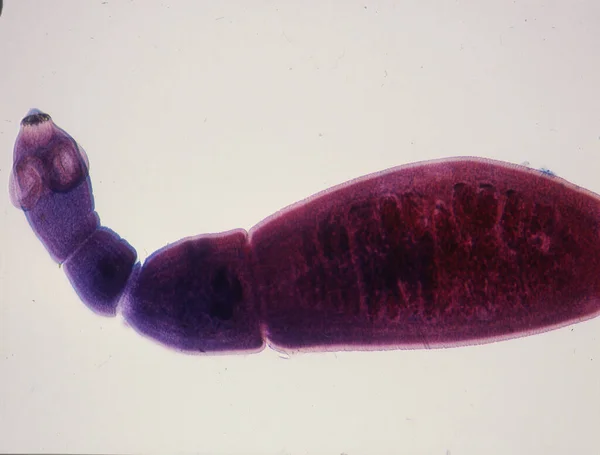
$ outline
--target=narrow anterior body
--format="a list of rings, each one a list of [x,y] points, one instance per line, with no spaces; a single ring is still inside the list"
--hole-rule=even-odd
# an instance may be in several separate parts
[[[140,265],[134,248],[102,224],[95,211],[86,155],[73,139],[45,114],[35,111],[23,119],[15,147],[10,193],[13,203],[24,210],[30,224],[53,258],[61,264],[82,301],[96,313],[113,316],[119,312],[138,332],[177,350],[200,352],[245,352],[261,350],[266,343],[288,350],[407,349],[460,346],[528,335],[595,317],[600,311],[600,197],[543,171],[480,158],[456,158],[412,164],[356,179],[286,208],[251,229],[185,238],[156,252]]]

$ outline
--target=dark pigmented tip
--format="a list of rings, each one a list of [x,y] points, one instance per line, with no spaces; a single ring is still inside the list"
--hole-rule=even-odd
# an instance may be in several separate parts
[[[29,115],[28,115],[22,119],[21,124],[23,126],[32,126],[40,124],[51,120],[51,119],[50,115],[43,113],[39,112],[41,113],[37,113]]]

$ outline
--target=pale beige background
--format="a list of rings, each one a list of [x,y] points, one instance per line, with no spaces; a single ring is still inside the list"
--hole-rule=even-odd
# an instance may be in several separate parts
[[[0,246],[0,451],[19,452],[265,454],[600,454],[600,318],[539,336],[482,346],[438,351],[307,354],[285,359],[273,351],[238,357],[200,357],[177,355],[136,334],[118,319],[100,319],[85,308],[28,226],[23,214],[9,204],[7,187],[13,144],[21,117],[33,106],[46,111],[88,150],[97,206],[102,222],[127,238],[143,257],[181,236],[249,227],[280,208],[347,179],[408,162],[454,155],[478,155],[547,168],[580,185],[600,193],[600,3],[593,1],[560,2],[348,1],[59,1],[7,0],[0,21]]]

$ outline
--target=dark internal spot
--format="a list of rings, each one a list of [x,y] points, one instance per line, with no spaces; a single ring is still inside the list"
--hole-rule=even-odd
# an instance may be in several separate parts
[[[556,221],[553,207],[541,204],[535,204],[532,215],[530,229],[533,234],[540,232],[550,236],[554,234],[554,229]]]
[[[456,252],[458,248],[458,235],[454,221],[451,214],[443,203],[438,203],[436,207],[436,212],[434,218],[434,227],[436,235],[438,248],[440,252],[440,258],[443,260],[450,260]]]
[[[476,193],[472,186],[464,183],[459,183],[454,185],[453,190],[453,210],[457,224],[461,226],[465,229],[469,229],[475,224],[477,219],[476,214],[477,208]]]
[[[328,260],[332,260],[343,257],[349,254],[349,242],[348,233],[341,220],[334,218],[320,224],[319,231],[319,240],[323,249],[323,253]]]
[[[212,281],[212,287],[211,304],[209,310],[209,314],[211,317],[223,320],[230,320],[233,316],[235,305],[242,301],[243,295],[243,291],[242,286],[238,278],[235,274],[230,273],[226,267],[222,267],[217,270]]]
[[[99,261],[98,266],[98,271],[101,277],[104,282],[108,282],[113,280],[117,274],[116,265],[113,261],[113,257],[104,257]]]
[[[381,293],[384,286],[382,255],[385,251],[380,226],[379,216],[372,203],[365,202],[351,207],[348,213],[349,225],[354,228],[355,262],[361,285],[362,299],[369,315],[374,316],[378,313],[381,305]]]
[[[385,197],[381,199],[380,206],[380,216],[384,235],[390,243],[395,243],[402,234],[403,228],[404,227],[398,205],[394,197]]]
[[[498,202],[496,190],[492,185],[486,184],[481,184],[477,196],[477,207],[475,215],[475,224],[482,229],[491,229],[496,224],[498,215]]]
[[[509,248],[517,250],[522,242],[524,230],[524,222],[528,215],[528,208],[522,196],[517,192],[513,190],[506,191],[506,200],[500,223],[503,230],[503,238]]]
[[[312,231],[305,230],[302,236],[302,240],[303,246],[301,250],[307,265],[309,269],[315,265],[319,262],[319,253],[315,242],[312,237]]]

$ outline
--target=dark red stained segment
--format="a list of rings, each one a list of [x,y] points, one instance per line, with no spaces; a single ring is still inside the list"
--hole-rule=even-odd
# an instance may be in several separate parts
[[[467,158],[415,164],[357,180],[286,210],[251,231],[256,281],[271,345],[295,349],[326,348],[402,348],[443,347],[479,343],[530,334],[594,316],[600,311],[600,202],[597,196],[559,179],[534,170],[483,159]]]

